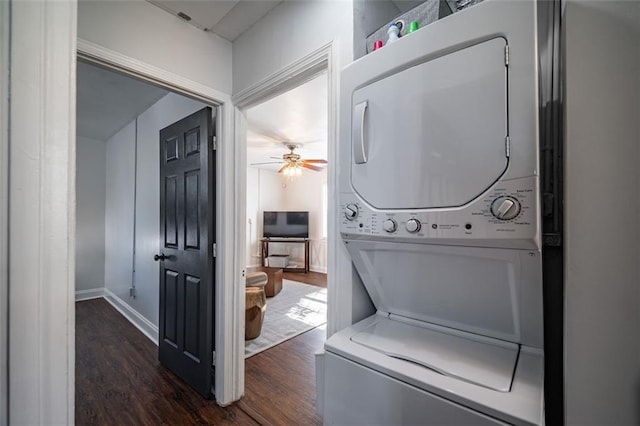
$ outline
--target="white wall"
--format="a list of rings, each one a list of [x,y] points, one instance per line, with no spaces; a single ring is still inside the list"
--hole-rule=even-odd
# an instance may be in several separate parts
[[[312,271],[327,273],[327,259],[326,240],[322,235],[322,186],[327,180],[327,173],[326,169],[320,172],[303,171],[301,175],[291,179],[287,179],[277,172],[249,167],[247,174],[247,218],[252,220],[253,228],[251,238],[247,229],[247,260],[248,266],[255,266],[260,264],[260,258],[256,255],[260,253],[260,242],[262,231],[263,212],[272,210],[289,211],[309,211],[310,267]],[[271,243],[269,249],[273,252],[292,255],[292,259],[299,260],[304,259],[304,248],[299,245]]]
[[[353,7],[351,1],[342,0],[332,1],[312,0],[310,1],[285,1],[272,10],[251,28],[233,42],[233,94],[237,93],[244,89],[253,85],[285,67],[333,40],[337,49],[337,70],[351,62],[353,57],[352,48]]]
[[[161,99],[137,118],[137,163],[134,162],[135,153],[136,121],[131,123],[107,141],[107,205],[106,228],[107,244],[106,273],[106,287],[114,294],[156,327],[158,326],[159,292],[159,264],[152,259],[159,251],[159,130],[203,108],[204,104],[182,96],[171,93]],[[131,275],[133,263],[134,182],[137,186],[135,228],[135,284],[137,295],[135,299],[129,296],[129,288],[132,282]],[[137,172],[134,179],[134,164],[137,164]]]
[[[78,37],[138,60],[229,94],[232,88],[232,74],[231,70],[232,52],[231,43],[210,32],[205,32],[145,1],[116,1],[80,0],[78,7]]]
[[[640,223],[640,169],[638,165],[640,158],[640,3],[621,1],[568,1],[566,5],[566,227],[565,339],[566,424],[640,424],[640,273],[639,269]]]
[[[256,266],[260,264],[260,240],[263,234],[262,227],[263,215],[263,211],[278,210],[284,210],[286,203],[284,190],[281,177],[278,173],[271,171],[249,167],[247,170],[247,220],[252,220],[252,235],[249,234],[247,227],[248,255],[246,258],[248,266]]]
[[[135,181],[134,177],[135,157],[134,145],[135,137],[135,122],[132,122],[106,141],[106,154],[105,251],[105,287],[126,300],[128,299],[128,291],[132,284],[133,251],[133,218],[134,214],[133,207]]]
[[[247,167],[247,198],[246,202],[247,206],[246,211],[247,220],[246,241],[246,252],[245,257],[247,266],[256,266],[260,265],[260,259],[259,238],[261,234],[258,229],[261,223],[260,212],[260,170],[253,167]]]
[[[322,235],[323,220],[322,215],[322,185],[327,182],[327,173],[326,169],[320,172],[303,171],[302,175],[284,182],[286,186],[283,190],[285,194],[285,210],[294,211],[309,211],[310,264],[310,269],[314,271],[327,273],[327,259],[326,240]],[[303,258],[304,254],[304,249],[291,244],[292,249],[291,256],[298,259]]]
[[[76,148],[76,245],[75,284],[76,291],[103,288],[105,275],[105,203],[106,177],[105,173],[106,161],[106,142],[92,139],[78,137]]]

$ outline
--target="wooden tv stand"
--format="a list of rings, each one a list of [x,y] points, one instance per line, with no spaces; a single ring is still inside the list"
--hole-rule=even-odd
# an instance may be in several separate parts
[[[276,243],[299,244],[304,244],[304,268],[291,268],[287,267],[282,269],[286,272],[290,272],[309,273],[309,254],[310,246],[309,239],[281,238],[263,238],[261,241],[261,263],[264,267],[269,254],[269,243]]]

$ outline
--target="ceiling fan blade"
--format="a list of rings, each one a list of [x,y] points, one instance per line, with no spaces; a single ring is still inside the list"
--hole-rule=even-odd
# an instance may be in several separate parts
[[[323,159],[305,159],[304,162],[309,163],[326,164],[327,164],[327,161]]]
[[[320,167],[314,166],[310,164],[305,163],[303,162],[304,163],[300,166],[314,171],[321,171],[324,170]]]
[[[282,166],[278,171],[278,173],[282,173],[285,169],[286,168],[288,167],[288,164],[286,164]]]
[[[278,161],[274,162],[270,162],[252,163],[249,165],[253,166],[258,165],[275,164],[280,164],[285,163],[282,161]]]
[[[269,158],[275,159],[282,160],[282,159],[281,155],[280,157],[270,156]]]

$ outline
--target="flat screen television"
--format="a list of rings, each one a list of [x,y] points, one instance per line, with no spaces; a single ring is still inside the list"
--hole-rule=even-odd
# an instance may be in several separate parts
[[[263,238],[309,238],[309,212],[299,211],[265,211],[263,214]]]

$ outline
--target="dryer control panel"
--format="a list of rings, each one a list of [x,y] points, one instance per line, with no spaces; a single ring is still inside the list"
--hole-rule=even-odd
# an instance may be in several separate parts
[[[539,248],[539,213],[536,208],[538,193],[536,177],[497,182],[492,188],[466,206],[449,208],[422,210],[379,210],[368,205],[355,193],[341,193],[340,231],[344,238],[363,238],[422,243],[496,247],[530,248]]]

